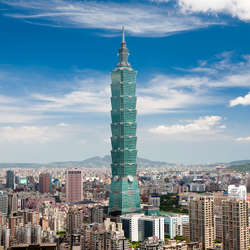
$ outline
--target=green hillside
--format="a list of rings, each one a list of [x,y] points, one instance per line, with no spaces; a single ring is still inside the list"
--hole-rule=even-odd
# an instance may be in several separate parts
[[[233,165],[228,167],[228,169],[234,170],[240,172],[250,172],[250,163],[242,165]]]

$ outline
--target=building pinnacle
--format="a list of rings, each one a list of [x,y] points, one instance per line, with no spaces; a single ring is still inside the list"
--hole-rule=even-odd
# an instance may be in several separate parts
[[[125,30],[123,25],[122,28],[122,48],[125,48],[126,47],[125,36]]]
[[[125,30],[123,25],[122,27],[122,36],[121,49],[120,47],[118,55],[120,60],[119,59],[119,63],[118,66],[121,67],[121,66],[124,67],[130,66],[128,62],[128,58],[129,54],[128,49],[126,46],[125,37]]]

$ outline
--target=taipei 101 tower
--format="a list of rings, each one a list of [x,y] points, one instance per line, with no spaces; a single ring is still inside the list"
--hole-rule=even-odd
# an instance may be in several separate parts
[[[109,214],[112,216],[117,216],[128,213],[140,212],[140,199],[138,186],[138,182],[136,174],[137,167],[136,160],[137,155],[136,144],[137,140],[136,133],[136,76],[137,72],[133,70],[128,61],[129,53],[125,41],[124,27],[122,30],[122,40],[121,47],[119,50],[119,62],[116,68],[111,73],[111,77],[112,81],[111,88],[112,95],[111,99],[112,109],[111,114],[112,122],[111,126],[112,134],[111,140],[112,146],[111,157],[112,155],[112,162],[111,166],[112,170],[112,179],[110,191],[109,210]]]

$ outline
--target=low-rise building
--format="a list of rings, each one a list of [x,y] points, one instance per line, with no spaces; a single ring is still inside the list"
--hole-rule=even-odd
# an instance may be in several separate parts
[[[144,214],[140,214],[134,213],[136,214],[129,214],[123,215],[120,217],[121,219],[125,236],[133,241],[143,241],[147,238],[152,236],[156,236],[160,240],[164,241],[164,219],[163,217],[155,216],[145,216]]]

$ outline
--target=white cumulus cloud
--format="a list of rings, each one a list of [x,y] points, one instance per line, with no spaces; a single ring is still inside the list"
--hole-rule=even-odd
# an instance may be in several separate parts
[[[242,106],[250,105],[250,91],[248,94],[242,97],[243,96],[240,96],[230,101],[229,106],[232,107],[239,105],[244,105]]]
[[[218,13],[222,13],[229,14],[240,19],[244,21],[249,21],[250,19],[250,1],[246,0],[178,0],[178,3],[182,10],[188,12],[193,12]]]
[[[184,73],[180,75],[173,75],[159,74],[154,76],[150,81],[151,85],[155,85],[160,82],[165,83],[165,88],[174,88],[179,89],[190,88],[194,89],[215,88],[219,87],[228,88],[235,87],[250,88],[250,55],[242,55],[239,62],[233,62],[233,53],[226,52],[221,54],[214,56],[217,60],[211,63],[208,61],[200,61],[197,67],[189,68],[175,68]],[[159,92],[163,90],[160,88]],[[155,88],[156,92],[158,90]]]
[[[35,94],[33,96],[34,99],[39,100],[47,103],[43,104],[39,104],[35,109],[42,110],[60,111],[81,112],[104,112],[108,111],[110,106],[108,96],[105,91],[101,89],[97,90],[98,89],[91,91],[79,90],[68,93],[62,96],[50,96]]]
[[[225,126],[221,124],[222,117],[218,116],[204,116],[206,117],[201,117],[198,119],[185,124],[165,125],[161,125],[150,129],[150,132],[157,134],[169,135],[176,134],[185,134],[202,133],[206,133],[211,132],[209,133],[216,131],[216,130],[225,128]]]
[[[248,137],[240,137],[235,140],[238,142],[250,142],[250,136]]]
[[[67,135],[71,131],[66,130],[66,128],[55,126],[34,126],[29,125],[25,126],[6,126],[0,127],[0,141],[14,142],[33,143],[44,143],[62,138]]]
[[[86,79],[85,83],[85,87],[81,87],[80,89],[61,95],[56,96],[54,95],[49,95],[33,94],[32,97],[38,104],[32,106],[32,110],[47,112],[69,112],[76,113],[74,112],[87,113],[89,112],[94,113],[107,113],[111,111],[110,99],[111,93],[109,84],[100,83],[100,84],[90,88],[88,87],[93,81]],[[201,105],[207,105],[212,103],[216,103],[216,99],[208,95],[193,91],[186,91],[168,88],[166,82],[161,78],[153,81],[154,85],[150,83],[143,87],[138,86],[137,91],[138,95],[137,108],[139,114],[155,114],[173,112],[178,112],[189,107],[194,106],[198,103]],[[100,80],[96,79],[96,83]]]
[[[59,127],[69,127],[69,124],[67,124],[63,122],[56,125]]]

